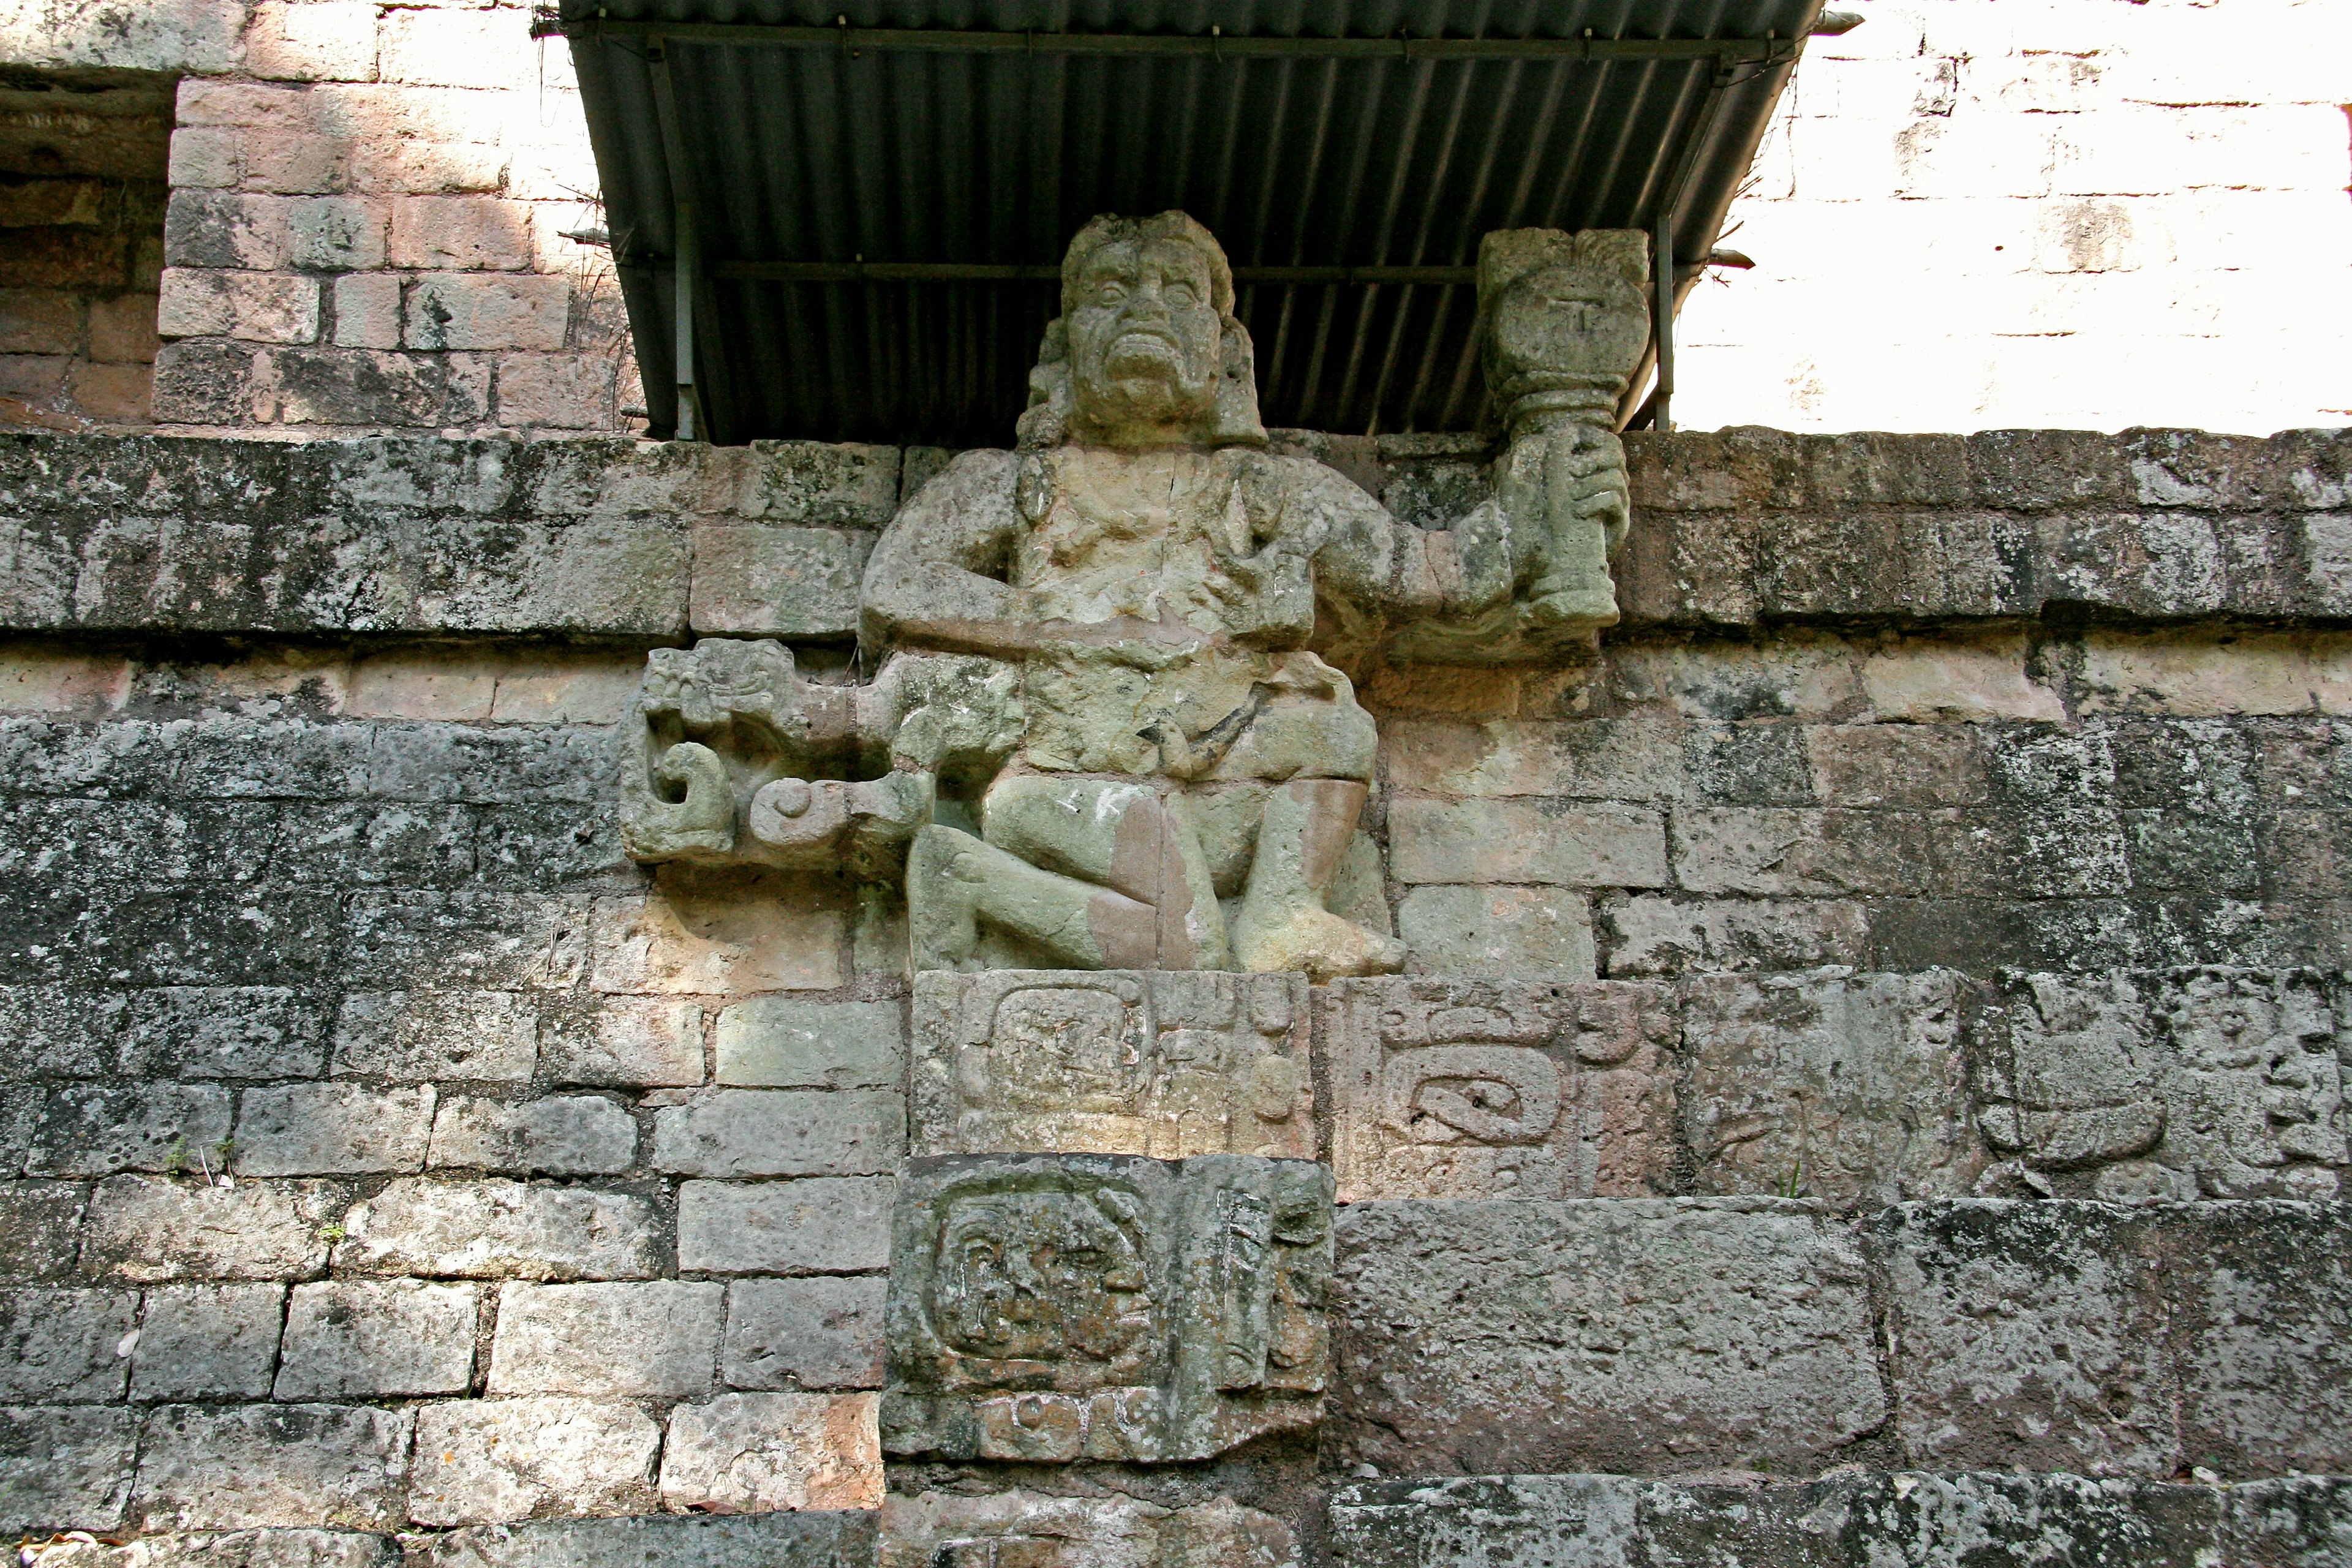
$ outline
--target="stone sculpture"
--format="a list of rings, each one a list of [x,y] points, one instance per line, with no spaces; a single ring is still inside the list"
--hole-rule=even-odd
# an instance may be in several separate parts
[[[1328,1168],[1309,1162],[1221,1155],[1175,1162],[1108,1155],[950,1156],[909,1161],[899,1182],[886,1320],[888,1367],[881,1416],[885,1452],[952,1459],[1169,1461],[1205,1458],[1263,1434],[1310,1426],[1319,1419],[1329,1350],[1325,1313],[1333,1267],[1332,1189]]]
[[[1234,315],[1232,275],[1216,240],[1184,214],[1094,220],[1073,239],[1062,269],[1062,315],[1048,329],[1015,449],[965,452],[906,503],[873,550],[862,593],[866,646],[896,652],[870,689],[819,688],[796,681],[788,655],[723,644],[656,654],[625,795],[629,851],[638,858],[836,865],[887,878],[903,862],[913,968],[1300,971],[1317,979],[1398,970],[1405,950],[1349,889],[1377,883],[1357,822],[1369,795],[1376,735],[1340,663],[1375,652],[1388,628],[1406,625],[1423,651],[1451,639],[1459,658],[1488,658],[1586,636],[1617,618],[1608,560],[1625,534],[1629,502],[1613,409],[1646,338],[1644,238],[1633,231],[1490,234],[1480,253],[1483,348],[1501,450],[1494,495],[1441,531],[1408,526],[1333,468],[1265,450],[1247,332]]]

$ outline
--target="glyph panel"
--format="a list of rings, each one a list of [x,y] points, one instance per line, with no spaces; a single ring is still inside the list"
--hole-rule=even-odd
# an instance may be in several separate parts
[[[912,1148],[917,1154],[1060,1152],[1139,1154],[1168,1159],[1226,1152],[1309,1159],[1316,1153],[1308,1050],[1308,988],[1304,975],[1172,972],[1002,971],[979,974],[929,973],[917,976],[913,1012]]]
[[[1171,1163],[1128,1155],[952,1155],[910,1161],[900,1182],[887,1320],[888,1369],[882,1415],[884,1448],[894,1455],[1037,1461],[1202,1459],[1270,1431],[1307,1426],[1319,1419],[1329,1352],[1325,1310],[1332,1264],[1331,1177],[1315,1163],[1219,1155]]]
[[[1331,986],[1326,1005],[1332,1096],[1332,1151],[1343,1201],[1397,1198],[1571,1197],[1644,1195],[1664,1190],[1672,1153],[1673,1088],[1667,1057],[1677,1030],[1671,994],[1658,985],[1608,982],[1556,984],[1416,978],[1342,980]]]

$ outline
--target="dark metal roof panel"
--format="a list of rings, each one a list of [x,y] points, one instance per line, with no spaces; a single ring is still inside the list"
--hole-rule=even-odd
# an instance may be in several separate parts
[[[775,44],[697,26],[886,28],[1273,38],[1802,38],[1822,0],[566,0],[565,8],[655,426],[670,425],[673,215],[683,196],[698,242],[697,365],[715,439],[785,436],[969,445],[1006,441],[1055,291],[1047,281],[798,281],[744,275],[764,263],[953,263],[1049,268],[1081,223],[1097,213],[1187,209],[1220,237],[1236,268],[1468,266],[1485,231],[1504,226],[1650,226],[1687,158],[1674,219],[1677,256],[1700,256],[1713,240],[1790,67],[1697,58],[1370,58],[1208,53],[1081,55],[1038,48],[921,49]],[[1267,423],[1356,432],[1469,428],[1482,396],[1471,337],[1475,291],[1465,283],[1244,283],[1238,310],[1253,332]],[[665,155],[651,56],[664,57],[675,108],[675,146]],[[647,23],[684,28],[653,42]]]

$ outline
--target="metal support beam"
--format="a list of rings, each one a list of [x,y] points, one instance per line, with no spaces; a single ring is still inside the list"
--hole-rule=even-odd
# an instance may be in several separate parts
[[[656,34],[647,37],[646,49],[667,179],[670,188],[674,242],[672,260],[673,287],[672,357],[677,405],[674,438],[689,441],[709,439],[708,417],[696,374],[695,304],[700,269],[695,205],[683,155],[666,38]]]
[[[1671,203],[1660,211],[1653,237],[1654,267],[1654,291],[1653,312],[1656,365],[1655,383],[1652,399],[1653,428],[1664,434],[1672,430],[1670,410],[1675,381],[1675,245]]]
[[[855,282],[1058,282],[1062,273],[1058,264],[905,263],[840,263],[735,260],[712,263],[707,270],[714,278],[734,280],[834,283]],[[1235,267],[1231,269],[1235,286],[1369,285],[1372,284],[1475,285],[1475,267],[1429,266],[1310,267]]]
[[[666,38],[681,43],[740,43],[839,51],[906,50],[976,54],[1132,56],[1190,55],[1237,59],[1252,58],[1390,59],[1410,61],[1546,58],[1572,60],[1683,59],[1771,66],[1794,62],[1800,44],[1794,39],[1495,38],[1312,37],[1199,35],[959,31],[947,29],[829,27],[581,18],[561,23],[562,32],[575,40],[617,37]]]

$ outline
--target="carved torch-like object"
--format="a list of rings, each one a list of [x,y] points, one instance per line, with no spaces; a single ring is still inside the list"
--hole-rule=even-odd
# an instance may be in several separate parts
[[[1615,430],[1618,405],[1649,340],[1647,237],[1639,230],[1519,230],[1493,231],[1484,237],[1479,258],[1481,338],[1488,399],[1507,439],[1497,489],[1515,518],[1543,519],[1544,538],[1532,561],[1532,580],[1519,596],[1522,628],[1533,634],[1570,635],[1612,625],[1619,618],[1609,563],[1624,541],[1630,521],[1623,450]]]

